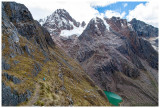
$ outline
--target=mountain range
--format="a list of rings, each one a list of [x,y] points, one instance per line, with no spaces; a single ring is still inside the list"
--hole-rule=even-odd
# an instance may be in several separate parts
[[[75,28],[71,29],[63,29],[66,28],[58,25],[55,27],[62,28],[57,35],[50,32],[52,38],[58,46],[59,46],[70,56],[78,62],[79,62],[85,71],[96,84],[104,90],[115,92],[124,98],[124,105],[144,105],[148,103],[152,105],[157,104],[157,98],[158,100],[157,94],[158,92],[156,88],[158,85],[158,52],[158,29],[134,18],[129,22],[125,19],[121,19],[118,17],[106,18],[100,17],[96,17],[91,19],[88,24],[83,28],[85,28],[80,35],[71,31]],[[72,19],[64,9],[59,9],[47,18],[54,19],[50,21],[46,19],[46,22],[43,22],[42,26],[46,28],[49,32],[52,28],[55,16],[58,16],[59,20],[64,18],[60,16],[69,16],[70,19]],[[62,35],[63,30],[70,32],[72,33],[67,34],[66,32],[66,36]],[[61,11],[60,14],[56,15],[57,11]],[[67,18],[66,21],[61,20],[59,21],[70,22]],[[68,24],[75,26],[72,22]]]
[[[16,105],[33,106],[31,105],[40,106],[73,106],[109,106],[111,105],[103,91],[113,92],[122,97],[123,101],[120,105],[125,106],[158,106],[158,28],[154,27],[134,18],[129,23],[126,19],[122,19],[118,17],[107,18],[103,17],[93,17],[87,24],[85,21],[79,22],[74,19],[65,9],[58,9],[49,16],[38,21],[34,20],[29,10],[22,4],[14,2],[3,2],[2,5],[2,106],[12,106]]]

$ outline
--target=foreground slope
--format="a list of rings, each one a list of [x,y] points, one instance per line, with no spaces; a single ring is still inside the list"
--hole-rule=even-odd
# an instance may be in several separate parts
[[[45,106],[54,105],[59,105],[63,106],[70,105],[82,105],[80,106],[97,105],[104,106],[109,105],[107,100],[101,89],[96,86],[91,79],[87,76],[83,70],[73,59],[69,57],[59,48],[55,44],[51,38],[47,30],[40,26],[38,22],[33,19],[31,14],[27,8],[24,5],[13,2],[3,2],[2,5],[2,106],[27,105],[42,105],[40,106],[47,105]]]

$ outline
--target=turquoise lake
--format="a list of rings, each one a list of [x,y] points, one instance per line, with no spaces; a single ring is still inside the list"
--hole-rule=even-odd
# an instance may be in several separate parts
[[[104,91],[104,92],[107,97],[109,101],[112,105],[119,106],[119,103],[122,102],[122,98],[118,95],[112,92]]]

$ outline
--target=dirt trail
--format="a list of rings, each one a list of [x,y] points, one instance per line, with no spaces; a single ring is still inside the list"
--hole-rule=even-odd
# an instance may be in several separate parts
[[[29,98],[28,104],[27,102],[26,106],[34,106],[34,103],[37,102],[37,101],[39,97],[40,85],[39,84],[35,84],[36,86],[34,93],[31,98],[30,100]]]

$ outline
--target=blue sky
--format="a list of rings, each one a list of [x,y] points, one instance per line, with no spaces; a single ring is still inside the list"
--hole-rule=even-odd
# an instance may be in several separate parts
[[[142,1],[144,2],[137,2],[131,1],[129,2],[117,2],[106,6],[100,7],[102,6],[98,6],[94,7],[95,9],[99,11],[99,13],[104,13],[104,15],[106,11],[109,10],[117,12],[121,14],[124,12],[126,13],[124,17],[122,18],[126,18],[126,17],[129,13],[129,11],[135,9],[136,6],[140,4],[144,4],[144,5],[148,2]]]

